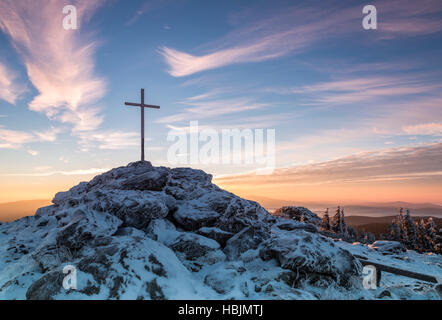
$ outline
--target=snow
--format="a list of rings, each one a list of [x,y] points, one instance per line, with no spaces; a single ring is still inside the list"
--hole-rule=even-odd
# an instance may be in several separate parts
[[[378,242],[370,246],[357,243],[352,244],[321,235],[308,209],[285,208],[284,212],[294,212],[276,217],[271,215],[257,203],[240,198],[210,183],[212,176],[198,169],[154,167],[148,162],[136,162],[127,166],[113,169],[54,197],[53,205],[38,209],[36,215],[0,225],[0,299],[438,299],[431,284],[389,274],[383,273],[380,289],[367,290],[362,287],[361,265],[354,255],[364,256],[373,261],[442,278],[442,256],[399,250],[396,242]],[[78,289],[66,291],[62,286],[63,269],[68,264],[76,267]],[[299,211],[305,217],[299,223]]]
[[[357,243],[352,244],[337,240],[336,244],[340,247],[347,250],[353,254],[365,257],[370,261],[405,270],[416,272],[433,276],[437,278],[442,278],[442,256],[437,254],[431,253],[421,254],[411,250],[407,250],[395,253],[377,249],[376,242],[372,245],[364,245]],[[383,299],[439,299],[433,284],[418,280],[385,272],[382,273],[380,286],[375,290],[366,290],[365,295],[370,294],[370,296],[378,297],[383,292],[387,290],[391,295],[391,297],[384,297]],[[384,245],[388,245],[388,241],[383,241]],[[398,245],[394,241],[392,245]]]

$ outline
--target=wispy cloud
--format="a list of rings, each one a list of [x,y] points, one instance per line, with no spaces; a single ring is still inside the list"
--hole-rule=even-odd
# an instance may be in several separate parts
[[[187,76],[199,72],[238,63],[263,61],[280,57],[291,53],[300,51],[319,39],[330,34],[332,30],[346,31],[340,26],[339,19],[345,17],[349,19],[355,18],[357,12],[332,12],[327,15],[324,10],[320,10],[296,8],[291,8],[285,12],[241,28],[208,46],[211,47],[206,54],[194,55],[167,47],[160,48],[159,52],[164,58],[169,67],[168,73],[175,77]]]
[[[163,123],[172,123],[181,121],[194,120],[217,117],[223,115],[237,113],[252,110],[263,108],[270,105],[266,103],[259,103],[250,98],[212,99],[205,99],[204,94],[197,97],[192,97],[178,103],[189,106],[182,112],[169,116],[161,118],[156,122]],[[211,97],[212,95],[206,97]]]
[[[238,28],[223,38],[206,45],[207,49],[202,54],[193,54],[164,46],[159,51],[169,67],[168,71],[171,76],[178,77],[186,76],[196,73],[238,63],[257,62],[278,58],[290,54],[296,54],[312,46],[320,40],[356,31],[361,31],[361,22],[362,14],[360,5],[344,8],[338,3],[335,7],[331,7],[326,10],[314,6],[306,7],[296,6],[259,21],[255,21],[244,27]],[[428,17],[428,15],[438,13],[441,9],[440,1],[428,0],[419,3],[405,4],[401,1],[377,2],[384,19],[380,22],[380,28],[383,32],[379,38],[392,37],[407,35],[420,35],[442,31],[442,22],[436,17]]]
[[[79,144],[84,152],[92,148],[96,148],[104,150],[110,150],[130,148],[139,145],[139,133],[135,132],[126,132],[111,130],[100,130],[102,131],[86,132],[80,132],[75,134],[79,139]]]
[[[14,71],[7,67],[2,63],[0,61],[0,99],[4,100],[11,104],[15,104],[17,100],[25,90],[24,86],[18,83],[17,76]]]
[[[442,3],[437,0],[422,0],[418,2],[406,2],[399,0],[393,0],[389,1],[376,1],[375,4],[380,15],[381,12],[383,17],[378,23],[379,33],[382,38],[405,37],[430,34],[442,31],[442,21],[440,18],[440,14],[442,11]]]
[[[217,182],[230,185],[252,185],[258,182],[264,186],[275,185],[315,185],[341,183],[373,182],[403,180],[431,179],[437,177],[442,177],[442,165],[440,161],[442,157],[442,143],[436,143],[419,146],[398,148],[392,148],[355,154],[330,161],[301,166],[296,166],[278,169],[270,176],[257,176],[253,174],[246,174],[218,177]]]
[[[74,176],[79,175],[93,175],[102,173],[110,170],[110,168],[92,168],[88,169],[79,169],[67,171],[51,171],[37,172],[23,173],[1,174],[3,176],[13,176],[17,177],[21,176],[28,177],[44,177],[56,175]]]
[[[436,83],[430,78],[424,78],[421,76],[383,76],[379,75],[377,76],[357,77],[359,78],[350,77],[298,87],[290,88],[269,88],[265,91],[282,94],[301,94],[306,95],[307,99],[312,103],[331,105],[332,104],[343,104],[374,100],[385,97],[402,97],[432,92],[438,93],[442,87],[442,84]]]
[[[94,74],[94,65],[93,56],[96,46],[96,42],[78,30],[65,30],[62,26],[62,16],[63,1],[44,0],[40,1],[25,0],[21,1],[9,0],[2,0],[0,4],[0,29],[9,36],[14,47],[24,60],[29,79],[40,94],[34,98],[29,105],[30,109],[44,114],[50,118],[66,123],[72,124],[76,130],[93,130],[101,123],[102,119],[98,114],[96,107],[90,107],[105,94],[105,81]],[[79,22],[79,28],[88,20],[97,8],[103,1],[72,0],[70,4],[76,5]]]
[[[30,155],[35,156],[36,156],[40,153],[39,152],[35,150],[30,149],[27,151]]]
[[[20,147],[21,145],[34,141],[34,137],[33,135],[23,131],[3,129],[0,125],[0,149],[16,149]]]
[[[44,131],[38,132],[40,131],[35,131],[33,132],[36,137],[37,137],[39,141],[52,142],[56,140],[58,134],[62,132],[63,130],[60,128],[51,127],[50,129]]]
[[[429,135],[442,136],[442,123],[424,123],[426,124],[422,124],[407,126],[403,127],[403,131],[411,135]]]
[[[31,133],[18,130],[12,130],[6,129],[2,126],[0,126],[0,149],[17,149],[21,147],[26,144],[38,142],[51,142],[56,140],[56,136],[62,131],[61,129],[52,127],[45,131],[35,131]],[[34,151],[33,155],[37,155]]]

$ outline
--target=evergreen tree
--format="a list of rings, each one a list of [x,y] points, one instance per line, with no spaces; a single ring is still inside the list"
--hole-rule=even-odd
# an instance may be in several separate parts
[[[389,227],[389,239],[395,241],[401,241],[401,229],[399,223],[396,221],[398,220],[393,220]]]
[[[367,232],[365,237],[365,241],[364,242],[368,244],[372,244],[376,239],[374,234],[370,232]]]
[[[341,229],[340,227],[341,233],[346,234],[347,234],[347,228],[344,212],[344,208],[342,208],[341,213]]]
[[[405,218],[403,214],[403,208],[400,208],[399,211],[398,219],[398,223],[400,228],[400,232],[401,238],[400,236],[400,241],[404,244],[408,243],[408,234],[406,225]]]
[[[361,234],[359,238],[361,243],[366,243],[366,240],[367,234],[364,228],[363,230],[362,228],[361,233]]]
[[[413,250],[417,250],[418,248],[418,233],[416,225],[414,222],[411,217],[410,211],[411,210],[407,209],[405,218],[404,219],[404,226],[407,237],[407,241],[405,243],[408,248]]]
[[[442,253],[441,246],[442,240],[437,227],[432,217],[430,217],[425,224],[425,233],[426,240],[428,244],[429,250],[430,251],[437,253]]]
[[[347,229],[347,238],[351,241],[353,242],[358,240],[358,234],[357,230],[353,227],[352,226],[348,226]]]
[[[329,208],[327,208],[323,216],[322,222],[321,226],[324,231],[330,231],[331,227],[330,225]]]
[[[428,240],[426,226],[426,224],[423,218],[422,218],[419,223],[418,226],[418,243],[419,251],[424,252],[431,250],[431,245]]]
[[[342,233],[341,213],[341,208],[339,205],[334,216],[333,217],[331,225],[332,231],[336,233]]]

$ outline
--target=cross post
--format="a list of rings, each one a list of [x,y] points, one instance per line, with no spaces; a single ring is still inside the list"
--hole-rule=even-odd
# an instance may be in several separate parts
[[[144,121],[144,108],[160,109],[160,106],[144,104],[144,89],[141,89],[141,103],[139,104],[137,103],[125,102],[126,107],[127,106],[135,106],[140,107],[141,111],[141,161],[145,161],[145,146],[144,148],[145,140],[145,131],[144,126],[145,128]]]

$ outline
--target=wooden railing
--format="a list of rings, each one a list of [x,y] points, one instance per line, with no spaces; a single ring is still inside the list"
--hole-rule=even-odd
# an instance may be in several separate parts
[[[378,287],[381,279],[381,273],[382,271],[390,273],[415,279],[436,284],[435,289],[439,295],[442,300],[442,283],[439,283],[440,279],[439,280],[434,276],[429,275],[415,272],[401,269],[381,264],[377,262],[369,261],[368,258],[358,255],[353,255],[360,261],[363,266],[366,266],[370,265],[376,267],[376,283]]]

